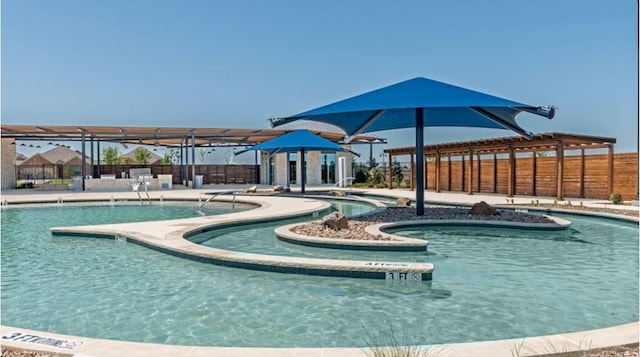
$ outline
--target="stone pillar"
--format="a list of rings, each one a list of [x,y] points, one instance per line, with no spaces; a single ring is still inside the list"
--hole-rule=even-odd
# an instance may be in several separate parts
[[[306,166],[307,175],[306,184],[311,185],[317,185],[321,184],[322,180],[321,175],[321,151],[305,151],[307,159]],[[300,164],[302,163],[300,160]]]
[[[285,187],[287,186],[288,179],[287,175],[288,169],[288,161],[287,163],[288,154],[284,153],[274,155],[274,180],[273,185],[281,185]]]
[[[1,189],[11,189],[15,188],[16,182],[16,165],[17,151],[14,138],[2,138],[1,141]]]

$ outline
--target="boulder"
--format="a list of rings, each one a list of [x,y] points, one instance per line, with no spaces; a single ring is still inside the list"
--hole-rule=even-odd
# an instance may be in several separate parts
[[[250,193],[256,193],[257,191],[257,186],[255,185],[253,186],[246,190],[248,191],[245,192]]]
[[[396,200],[396,206],[409,206],[411,205],[411,201],[409,198],[403,197],[401,197]]]
[[[273,191],[276,192],[280,192],[284,191],[284,187],[280,185],[277,185],[273,187]]]
[[[329,228],[335,230],[339,230],[348,228],[348,222],[346,217],[342,213],[338,212],[332,212],[332,213],[322,218],[323,229]]]
[[[346,195],[344,191],[337,190],[333,192],[336,197],[345,197]]]
[[[493,215],[491,216],[499,215],[499,212],[494,208],[489,205],[486,202],[482,201],[478,203],[475,203],[469,211],[470,216],[471,215]]]

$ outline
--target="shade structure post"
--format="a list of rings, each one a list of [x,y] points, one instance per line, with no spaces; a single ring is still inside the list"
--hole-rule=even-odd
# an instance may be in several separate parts
[[[470,146],[469,151],[469,166],[468,181],[467,194],[472,195],[473,195],[474,165],[473,154],[473,150]]]
[[[609,196],[613,193],[614,173],[614,148],[613,144],[609,143],[611,144],[607,144],[608,152],[607,158],[608,156],[607,165],[608,178],[607,187],[608,191],[607,195]]]
[[[192,181],[192,189],[195,189],[196,187],[195,181],[196,183],[195,176],[196,172],[195,171],[195,133],[192,132],[191,138],[192,150],[192,158],[191,156],[192,162],[192,173],[191,177]]]
[[[300,149],[301,157],[301,193],[304,194],[305,192],[305,184],[306,174],[305,176],[306,170],[305,155],[305,151],[304,147]]]
[[[81,167],[82,183],[82,191],[85,191],[86,168],[86,163],[85,156],[86,158],[85,149],[86,144],[85,141],[85,131],[82,131],[82,135],[81,139],[82,145],[82,149],[81,153],[82,157]]]
[[[94,138],[92,134],[90,137],[90,170],[91,174],[90,174],[92,178],[95,176],[94,161]]]
[[[97,177],[99,178],[101,175],[101,161],[100,144],[100,140],[98,140],[97,143]]]
[[[416,172],[418,176],[416,180],[416,216],[424,216],[424,182],[423,178],[424,174],[424,110],[421,106],[416,109],[416,157],[422,158],[420,160],[416,160]]]

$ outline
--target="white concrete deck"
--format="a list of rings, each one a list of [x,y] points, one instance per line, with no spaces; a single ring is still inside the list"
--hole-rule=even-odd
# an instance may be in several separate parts
[[[176,346],[98,339],[36,331],[2,325],[0,345],[31,351],[40,351],[65,356],[189,356],[359,356],[365,356],[366,350],[355,348],[265,348]],[[506,340],[454,344],[434,347],[438,356],[480,356],[511,357],[516,350],[520,356],[530,356],[585,348],[585,341],[592,349],[620,345],[638,344],[640,327],[638,322],[596,330],[546,336]],[[126,199],[134,201],[139,200],[135,192],[46,192],[30,190],[13,190],[0,193],[0,200],[10,205],[22,202],[56,202],[59,197],[66,202],[76,201],[109,200],[112,196],[117,200]],[[210,223],[207,217],[187,219],[186,225],[178,227],[173,226],[169,233],[157,224],[142,223],[114,225],[120,230],[126,231],[134,228],[153,239],[180,243],[182,234],[198,228],[202,222]],[[470,204],[481,201],[496,205],[508,204],[504,195],[468,195],[464,193],[438,193],[428,192],[424,195],[427,201],[445,203]],[[259,196],[252,196],[250,200],[263,202],[263,207],[250,212],[264,210],[265,217],[271,214],[281,216],[281,212],[312,210],[317,208],[317,203],[306,202],[304,206],[297,203],[293,205]],[[219,190],[246,189],[246,186],[212,186],[199,190],[151,191],[151,199],[159,199],[161,194],[165,199],[197,199],[205,193]],[[639,212],[638,207],[613,205],[603,200],[572,199],[572,205],[579,205],[579,201],[589,207],[602,207]],[[406,190],[391,190],[366,190],[370,194],[415,198],[414,192]],[[54,340],[37,339],[36,337],[82,342],[72,349],[42,345],[43,341],[53,344]],[[554,203],[553,198],[531,197],[513,197],[515,204],[528,204],[537,199],[541,203]],[[328,190],[329,186],[306,188]],[[550,352],[550,346],[558,349]],[[231,221],[235,219],[226,217]]]

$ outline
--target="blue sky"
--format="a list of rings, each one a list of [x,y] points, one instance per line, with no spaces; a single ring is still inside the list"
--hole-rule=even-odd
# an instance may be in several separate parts
[[[3,0],[2,11],[2,124],[163,126],[202,127],[265,128],[269,117],[287,116],[417,76],[426,77],[533,105],[553,104],[560,108],[553,120],[522,114],[517,121],[532,132],[559,132],[616,137],[616,152],[638,150],[638,79],[637,2],[630,0],[606,1],[585,0],[489,1],[324,1],[109,0]],[[426,143],[466,140],[513,135],[505,130],[454,128],[429,128],[426,132]],[[389,139],[388,147],[411,146],[413,130],[376,133]]]

